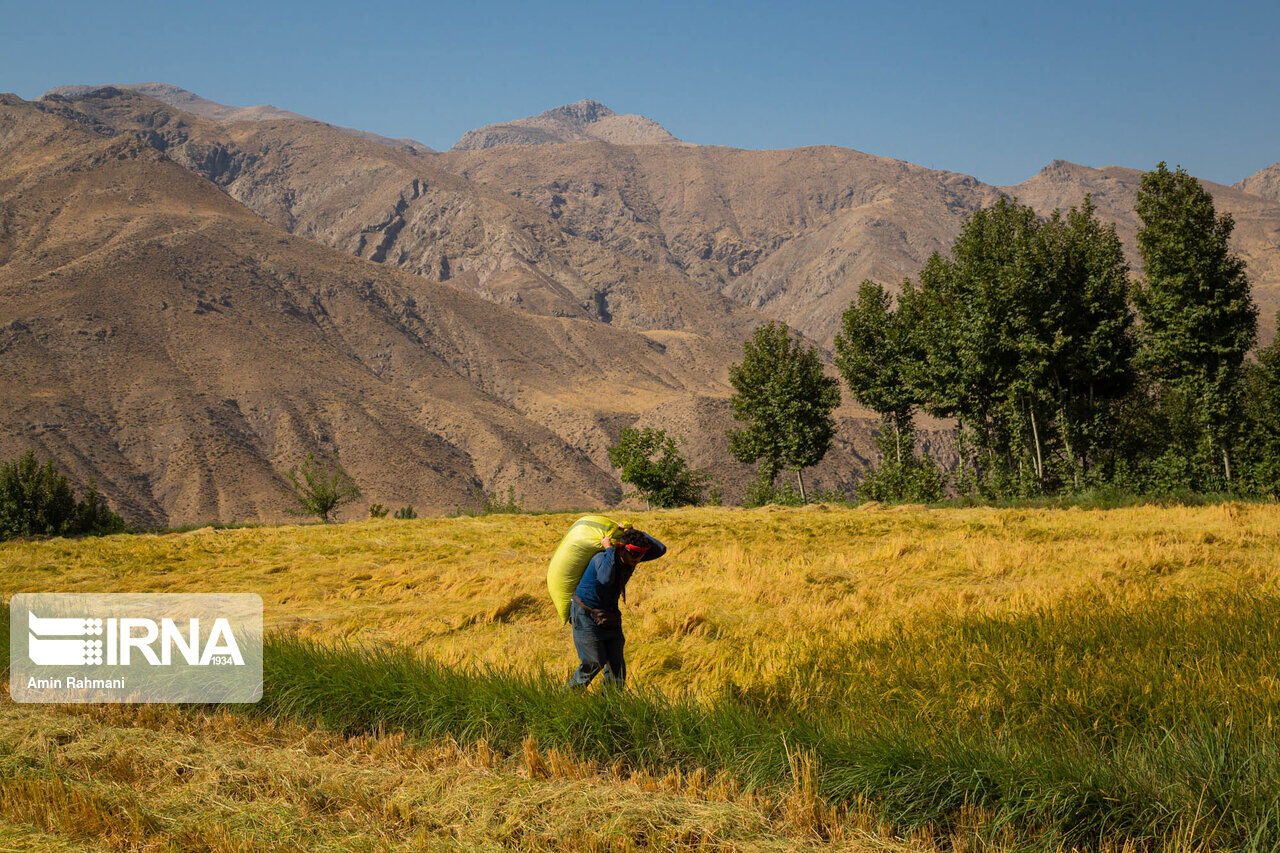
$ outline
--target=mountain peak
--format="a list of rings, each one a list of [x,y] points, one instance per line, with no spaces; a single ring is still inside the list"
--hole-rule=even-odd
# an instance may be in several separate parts
[[[544,145],[593,140],[622,145],[684,144],[658,123],[641,115],[618,114],[597,100],[584,99],[573,103],[555,107],[535,116],[488,125],[468,132],[454,145],[452,150],[474,150],[503,145]]]
[[[600,102],[590,99],[584,99],[573,103],[560,106],[546,111],[540,114],[539,118],[566,120],[587,123],[595,122],[603,118],[616,115],[616,113]]]

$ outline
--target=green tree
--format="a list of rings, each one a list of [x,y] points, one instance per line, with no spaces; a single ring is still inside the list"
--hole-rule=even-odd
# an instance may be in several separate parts
[[[1144,266],[1144,280],[1136,290],[1135,303],[1142,322],[1139,364],[1153,383],[1155,394],[1172,423],[1173,454],[1219,460],[1224,479],[1231,483],[1231,445],[1240,438],[1243,361],[1256,339],[1256,313],[1243,261],[1230,251],[1229,240],[1235,224],[1230,214],[1217,215],[1211,194],[1180,167],[1171,173],[1163,161],[1141,179],[1135,210],[1142,222],[1137,241]],[[1204,488],[1203,482],[1187,484]]]
[[[620,480],[636,488],[650,506],[665,508],[700,504],[707,476],[690,468],[675,440],[663,430],[650,428],[624,428],[621,433],[618,443],[608,449],[608,456],[614,467],[620,469]]]
[[[802,472],[804,468],[817,464],[829,448],[836,427],[830,412],[840,403],[839,380],[826,376],[815,349],[791,338],[785,325],[773,321],[758,328],[744,346],[744,360],[730,368],[730,382],[735,391],[731,401],[735,418],[747,425],[730,433],[729,451],[740,461],[748,463],[760,462],[760,483],[770,485],[783,468],[795,468],[802,501],[807,501]]]
[[[909,321],[910,311],[893,309],[889,293],[878,283],[867,280],[861,284],[856,298],[842,316],[841,330],[835,338],[836,364],[851,392],[858,401],[880,415],[892,438],[892,453],[898,463],[902,463],[904,442],[909,455],[912,445],[913,413],[919,402],[918,394],[907,378],[917,367],[919,358]],[[913,289],[908,281],[904,286],[904,294],[913,294]]]
[[[1113,227],[1098,224],[1091,201],[1044,221],[1029,207],[1003,199],[967,218],[948,258],[934,254],[921,272],[919,288],[911,294],[913,335],[920,354],[912,381],[929,413],[958,419],[963,440],[975,446],[979,487],[989,494],[1032,493],[1057,489],[1066,478],[1077,485],[1083,472],[1110,446],[1109,430],[1115,430],[1117,407],[1131,386],[1132,314],[1127,301],[1127,268]]]
[[[309,452],[301,466],[292,468],[285,475],[289,485],[282,492],[298,505],[289,511],[293,516],[315,516],[325,523],[330,523],[332,513],[340,506],[360,496],[360,490],[356,484],[336,462],[331,470],[324,467]]]
[[[1109,474],[1112,469],[1122,404],[1136,384],[1134,314],[1130,304],[1129,269],[1114,225],[1098,221],[1092,199],[1088,195],[1080,208],[1072,208],[1064,216],[1056,210],[1042,228],[1044,273],[1051,286],[1039,319],[1041,325],[1038,372],[1033,379],[1045,400],[1062,456],[1063,468],[1075,489]]]
[[[1254,494],[1280,498],[1280,337],[1268,346],[1256,351],[1256,361],[1247,362],[1244,370],[1246,439],[1244,443],[1248,456],[1244,476],[1248,481],[1247,490]],[[1276,321],[1280,325],[1280,312]]]
[[[836,337],[836,364],[856,400],[881,415],[882,427],[875,439],[881,457],[876,469],[867,473],[857,487],[861,500],[893,501],[936,501],[942,497],[944,484],[941,472],[933,460],[915,455],[913,415],[921,400],[911,380],[922,368],[921,355],[914,335],[915,309],[915,286],[905,281],[896,310],[887,291],[878,283],[864,280],[856,298],[842,316],[841,330]]]
[[[50,460],[41,464],[31,450],[19,459],[0,465],[0,539],[34,536],[68,536],[92,533],[111,533],[124,531],[123,518],[111,511],[91,481],[84,499],[78,501],[69,480],[56,470]]]

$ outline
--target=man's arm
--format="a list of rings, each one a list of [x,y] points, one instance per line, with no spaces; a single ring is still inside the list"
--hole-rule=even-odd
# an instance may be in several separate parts
[[[667,548],[663,543],[646,533],[643,534],[650,543],[650,549],[641,559],[641,561],[648,561],[657,559],[665,555]]]
[[[595,568],[598,585],[608,586],[614,583],[617,575],[616,570],[616,552],[613,547],[596,556],[593,560],[596,564]]]

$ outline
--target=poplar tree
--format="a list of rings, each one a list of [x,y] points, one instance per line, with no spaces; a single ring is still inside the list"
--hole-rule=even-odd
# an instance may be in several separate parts
[[[944,480],[934,460],[915,455],[913,416],[921,401],[911,378],[920,370],[920,354],[912,333],[915,320],[915,290],[910,281],[904,281],[896,309],[882,284],[864,280],[856,298],[842,316],[841,329],[835,340],[836,364],[852,394],[863,405],[880,414],[882,428],[875,441],[882,457],[878,467],[865,475],[858,487],[859,498],[883,501],[907,500],[930,501],[942,498]]]
[[[852,394],[863,405],[877,412],[891,434],[897,463],[902,463],[902,447],[905,439],[908,448],[912,447],[913,413],[918,404],[917,395],[907,379],[916,355],[908,321],[908,312],[893,309],[889,294],[879,283],[868,280],[861,284],[856,298],[842,316],[841,330],[835,338],[836,364]],[[904,294],[913,291],[908,281],[904,286]]]
[[[1144,225],[1137,235],[1145,278],[1135,292],[1135,303],[1142,322],[1139,364],[1155,384],[1157,395],[1176,428],[1190,445],[1176,450],[1219,459],[1226,482],[1232,481],[1231,446],[1242,422],[1242,366],[1247,353],[1255,343],[1257,315],[1243,261],[1230,250],[1229,241],[1235,224],[1230,214],[1217,215],[1211,194],[1180,167],[1171,173],[1163,161],[1141,179],[1135,210]]]
[[[934,415],[959,419],[964,436],[972,434],[977,446],[980,483],[988,493],[1045,491],[1069,476],[1075,486],[1109,441],[1117,404],[1132,385],[1132,314],[1127,301],[1127,269],[1114,228],[1097,222],[1091,201],[1043,221],[1031,208],[1005,198],[967,218],[948,258],[935,254],[921,271],[913,324],[921,368],[915,382],[925,409]]]
[[[783,323],[771,322],[758,328],[744,346],[744,359],[729,369],[730,382],[735,391],[731,403],[735,418],[746,425],[729,433],[729,450],[738,460],[747,463],[760,462],[760,482],[770,487],[779,472],[785,468],[795,468],[802,501],[807,501],[802,469],[817,464],[826,455],[836,428],[830,412],[840,403],[839,382],[834,378],[826,376],[815,349],[793,339]]]
[[[1244,374],[1247,433],[1246,442],[1251,457],[1246,476],[1250,481],[1249,490],[1256,494],[1280,498],[1280,336],[1269,345],[1258,350],[1255,361],[1246,363]],[[1276,319],[1280,325],[1280,312]]]

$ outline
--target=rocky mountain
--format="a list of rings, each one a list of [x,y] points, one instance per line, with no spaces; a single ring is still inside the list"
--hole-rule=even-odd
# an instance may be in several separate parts
[[[1233,185],[1234,188],[1246,193],[1273,201],[1280,202],[1280,163],[1276,163]]]
[[[660,424],[688,429],[694,463],[713,468],[730,495],[740,491],[750,471],[727,459],[722,444],[728,426],[726,369],[740,350],[736,344],[684,331],[634,331],[591,318],[546,316],[497,305],[461,288],[340,252],[274,226],[156,146],[152,132],[118,130],[59,97],[30,103],[7,95],[0,99],[0,354],[0,457],[35,449],[82,484],[94,477],[111,502],[140,524],[283,518],[283,473],[309,452],[337,459],[364,489],[364,500],[437,512],[475,504],[481,491],[504,493],[509,486],[531,506],[608,506],[622,494],[604,451],[625,425]],[[846,406],[841,442],[815,477],[816,485],[849,487],[871,451],[867,414]]]
[[[655,121],[638,115],[619,115],[595,100],[582,100],[575,103],[557,107],[532,117],[489,125],[467,132],[450,150],[475,150],[501,146],[533,146],[592,140],[618,145],[679,145],[683,143]]]
[[[103,87],[76,98],[50,96],[46,100],[116,132],[132,132],[281,228],[353,254],[467,289],[494,302],[552,316],[591,317],[639,329],[686,330],[740,341],[762,318],[712,287],[690,278],[679,264],[667,258],[629,255],[601,241],[562,227],[555,213],[444,168],[436,156],[371,143],[321,123],[294,121],[224,123],[201,119],[136,93]]]
[[[590,101],[510,124],[534,144],[497,143],[441,152],[379,139],[281,111],[244,113],[156,83],[148,94],[120,86],[61,90],[32,103],[7,95],[0,104],[0,411],[0,458],[34,448],[81,483],[94,476],[113,503],[144,524],[283,517],[282,474],[309,452],[336,457],[365,489],[365,501],[444,512],[512,487],[532,507],[607,506],[622,494],[605,452],[624,426],[662,426],[683,438],[693,464],[714,470],[728,498],[741,496],[751,472],[727,455],[727,371],[752,327],[779,318],[818,342],[830,345],[842,312],[865,277],[895,285],[953,242],[964,216],[1009,193],[1047,213],[1092,195],[1102,216],[1115,222],[1135,264],[1133,200],[1140,172],[1056,162],[1023,184],[1000,189],[961,175],[831,146],[781,151],[746,151],[608,130],[635,125]],[[1236,248],[1247,260],[1269,341],[1280,296],[1280,207],[1254,179],[1248,189],[1207,185],[1236,221]],[[873,455],[871,414],[846,403],[836,446],[810,478],[816,488],[850,488]],[[925,444],[946,463],[952,453],[946,424],[923,422]]]
[[[315,119],[270,105],[238,107],[216,102],[174,85],[156,82],[131,84],[83,85],[60,86],[49,90],[44,96],[57,95],[72,99],[82,97],[99,89],[108,88],[137,92],[179,109],[186,113],[220,122],[261,121],[294,121],[319,122]],[[410,138],[391,138],[367,131],[343,127],[337,129],[392,147],[407,148],[421,152],[429,152],[434,149]]]
[[[578,143],[551,146],[444,152],[435,158],[453,171],[539,205],[571,231],[588,235],[633,256],[669,257],[699,282],[769,316],[781,319],[823,344],[831,345],[843,312],[866,277],[894,286],[917,273],[932,251],[948,251],[965,216],[1005,194],[1015,195],[1044,214],[1078,203],[1091,191],[1102,218],[1115,222],[1137,271],[1135,236],[1138,224],[1132,210],[1140,171],[1119,168],[1095,169],[1057,161],[1028,181],[1013,187],[992,187],[970,177],[840,148],[819,147],[777,151],[752,151],[715,147],[646,147]],[[1206,183],[1222,211],[1233,213],[1237,223],[1233,246],[1246,259],[1260,308],[1263,340],[1271,340],[1280,294],[1280,209],[1273,203],[1222,185]]]

